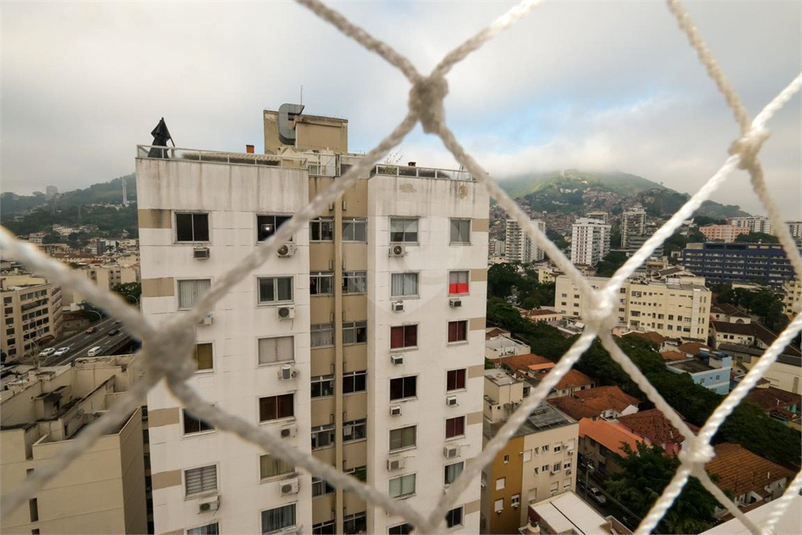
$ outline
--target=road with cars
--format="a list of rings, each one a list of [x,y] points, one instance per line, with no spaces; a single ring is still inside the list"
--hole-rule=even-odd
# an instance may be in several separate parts
[[[108,318],[65,340],[54,342],[47,348],[41,348],[39,355],[39,366],[58,366],[71,363],[77,358],[88,356],[90,350],[97,347],[96,356],[108,355],[131,341],[130,337],[122,330],[122,326],[112,318]]]

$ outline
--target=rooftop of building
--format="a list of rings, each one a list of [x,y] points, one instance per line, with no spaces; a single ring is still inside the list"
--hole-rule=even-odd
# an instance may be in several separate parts
[[[498,386],[507,386],[521,382],[506,372],[506,371],[498,369],[484,369],[484,375],[487,380],[489,380]]]
[[[630,406],[638,407],[639,400],[625,393],[617,386],[604,386],[577,391],[571,396],[565,396],[548,399],[548,403],[575,419],[588,418],[596,418],[605,411],[610,410],[620,413]]]
[[[551,369],[555,364],[554,362],[544,357],[534,354],[524,354],[522,355],[514,355],[501,357],[495,361],[501,364],[504,364],[517,371],[526,371],[530,370],[534,371],[544,369]]]
[[[704,466],[709,474],[719,476],[714,481],[719,488],[732,493],[736,497],[752,491],[761,496],[767,495],[764,487],[770,483],[785,478],[788,482],[794,476],[793,472],[754,453],[737,444],[729,443],[722,443],[714,446],[715,457]]]
[[[526,315],[530,317],[535,317],[549,315],[555,315],[560,314],[554,310],[550,309],[534,309],[526,311]]]
[[[633,331],[625,335],[627,337],[635,337],[644,339],[648,341],[659,345],[666,341],[666,337],[665,337],[654,331],[646,332]]]
[[[539,432],[575,424],[577,421],[543,401],[536,408],[532,410],[527,418],[514,434],[513,436],[524,436]],[[507,421],[499,421],[492,423],[485,418],[483,422],[483,433],[488,438],[492,438]]]
[[[777,358],[777,362],[798,367],[802,367],[802,358],[799,353],[800,350],[790,344],[783,349],[781,354]],[[765,349],[737,344],[723,343],[718,346],[723,351],[733,353],[740,353],[758,357],[764,355]]]
[[[612,528],[612,517],[603,517],[591,506],[573,492],[569,491],[554,496],[529,506],[530,512],[543,526],[538,526],[541,533],[581,534],[586,535],[609,535],[613,533],[631,533],[618,522],[614,522],[617,529]],[[521,527],[520,534],[529,534],[533,533],[526,527]]]
[[[653,443],[662,445],[668,443],[682,443],[686,438],[675,428],[659,409],[654,408],[623,416],[618,418],[619,423],[634,432],[649,439]],[[699,428],[687,422],[686,423],[692,432],[698,433]],[[680,414],[680,418],[684,419]]]
[[[674,350],[669,350],[660,352],[660,354],[664,360],[669,361],[685,360],[688,357],[684,354]]]
[[[613,452],[623,454],[622,444],[628,444],[633,450],[637,450],[637,445],[639,442],[650,443],[650,441],[639,436],[620,425],[616,423],[601,419],[597,420],[592,420],[588,418],[582,418],[579,422],[579,435],[589,437]]]
[[[691,355],[696,355],[702,350],[713,351],[713,348],[703,343],[697,342],[686,342],[677,347],[680,352]]]
[[[675,369],[692,374],[707,372],[715,369],[699,359],[692,358],[682,361],[677,361],[671,362],[668,366]]]
[[[720,304],[711,304],[711,313],[715,313],[724,314],[735,317],[749,318],[749,315],[747,314],[741,309],[729,303],[724,303]]]
[[[555,386],[553,390],[561,390],[586,386],[591,386],[596,383],[592,378],[578,370],[574,369],[570,369],[560,380]]]
[[[795,534],[802,533],[802,516],[793,512],[802,510],[802,495],[796,494],[791,497],[791,502],[786,514],[782,515],[774,527],[774,532],[780,534]],[[721,518],[722,522],[700,535],[747,535],[751,533],[748,527],[739,520],[728,514]],[[740,510],[757,526],[765,526],[774,510],[774,503],[757,502]]]
[[[510,335],[510,332],[497,327],[491,327],[486,329],[486,339],[490,339],[499,336],[506,336]]]
[[[711,325],[715,331],[728,334],[747,336],[752,336],[768,347],[776,340],[778,335],[759,322],[743,323],[744,324],[716,321],[712,321]],[[798,356],[802,355],[799,349],[789,343],[782,352],[792,356]]]
[[[802,408],[802,395],[785,391],[771,386],[766,387],[755,387],[747,394],[745,399],[755,403],[765,410],[777,408],[786,408],[795,406],[798,413]]]

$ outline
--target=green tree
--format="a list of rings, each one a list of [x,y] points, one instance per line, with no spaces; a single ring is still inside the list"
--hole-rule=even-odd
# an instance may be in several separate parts
[[[124,283],[116,285],[112,288],[113,291],[120,294],[127,300],[132,303],[139,303],[141,296],[141,283],[137,282],[130,283]]]
[[[735,242],[744,243],[779,243],[779,239],[774,235],[758,232],[752,232],[747,234],[741,234],[735,238]]]
[[[633,513],[643,518],[671,480],[680,463],[676,457],[664,454],[663,448],[639,442],[635,451],[627,444],[622,445],[626,456],[616,455],[617,460],[623,471],[610,476],[605,483],[606,490],[618,501],[626,504]],[[695,477],[691,477],[681,493],[658,526],[657,531],[661,533],[700,533],[715,525],[714,510],[718,502],[701,484]]]
[[[627,255],[625,252],[617,251],[612,251],[601,261],[600,261],[596,268],[596,275],[600,277],[612,277],[616,270],[622,266],[627,261]]]
[[[492,265],[488,270],[488,296],[496,297],[505,299],[511,296],[514,288],[520,279],[520,277],[517,272],[517,264],[511,263],[502,263]]]

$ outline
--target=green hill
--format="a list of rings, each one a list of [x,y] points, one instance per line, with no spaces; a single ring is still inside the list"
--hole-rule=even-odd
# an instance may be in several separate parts
[[[47,206],[52,209],[62,209],[93,204],[122,204],[121,180],[125,180],[127,185],[127,195],[129,200],[136,200],[136,181],[134,173],[102,183],[95,184],[83,189],[78,189],[62,193],[51,199],[47,199],[45,195],[38,192],[29,196],[18,195],[6,192],[0,196],[0,212],[5,216],[12,214],[17,214],[41,207]]]

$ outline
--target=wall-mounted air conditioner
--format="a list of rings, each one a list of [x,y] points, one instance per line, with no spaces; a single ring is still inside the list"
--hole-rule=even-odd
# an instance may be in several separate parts
[[[405,246],[401,245],[394,245],[390,247],[389,252],[389,256],[394,257],[402,257],[406,255],[406,251]]]
[[[279,319],[282,320],[287,319],[291,319],[295,317],[295,307],[288,305],[286,306],[281,306],[277,307],[277,314]]]
[[[206,259],[210,259],[210,249],[207,247],[195,247],[193,250],[193,258],[199,260]]]

